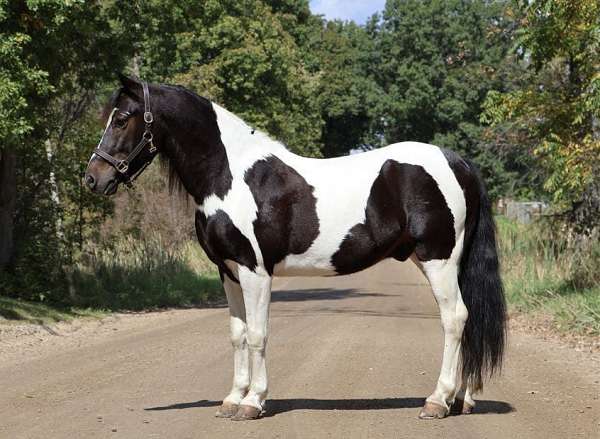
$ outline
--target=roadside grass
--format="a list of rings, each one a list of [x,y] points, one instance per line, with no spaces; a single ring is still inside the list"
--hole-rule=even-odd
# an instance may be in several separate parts
[[[143,240],[128,237],[120,241],[114,246],[93,252],[86,263],[73,272],[72,279],[73,288],[76,293],[73,299],[74,304],[81,307],[103,308],[117,311],[139,311],[170,307],[188,307],[209,304],[223,299],[224,295],[217,270],[204,254],[197,243],[191,242],[172,248],[164,244],[160,234]]]
[[[576,248],[558,233],[554,233],[548,224],[540,223],[525,225],[510,221],[503,217],[497,217],[498,238],[504,283],[508,302],[516,311],[550,316],[556,329],[565,332],[595,336],[600,335],[600,243],[591,241]]]
[[[69,321],[78,318],[103,318],[108,312],[97,309],[82,309],[70,307],[60,308],[41,303],[9,298],[0,296],[0,317],[10,321],[21,323],[32,323],[44,325],[61,321]]]
[[[190,241],[181,245],[168,247],[157,234],[147,239],[122,238],[111,245],[106,245],[91,252],[68,273],[70,286],[65,303],[33,302],[0,296],[0,317],[6,320],[45,324],[82,317],[102,317],[114,311],[146,311],[164,308],[204,306],[221,303],[225,300],[218,272],[202,251],[197,243]]]

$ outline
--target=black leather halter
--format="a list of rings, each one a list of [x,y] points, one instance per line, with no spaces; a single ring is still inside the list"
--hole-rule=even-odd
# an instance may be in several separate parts
[[[126,185],[130,185],[142,172],[151,162],[157,150],[153,143],[153,136],[151,130],[152,124],[154,120],[150,107],[150,101],[148,84],[142,81],[144,102],[144,113],[143,117],[145,124],[145,129],[141,140],[126,158],[122,160],[117,159],[101,149],[99,144],[93,152],[95,154],[106,161],[115,168],[124,179],[123,181]],[[150,158],[142,165],[138,171],[133,174],[129,174],[129,167],[131,163],[144,149],[148,145],[150,145],[149,151],[151,154]],[[118,109],[114,108],[113,113]]]

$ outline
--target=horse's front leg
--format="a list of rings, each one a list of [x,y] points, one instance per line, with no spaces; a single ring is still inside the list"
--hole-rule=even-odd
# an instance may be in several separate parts
[[[259,274],[242,267],[239,271],[239,278],[243,292],[244,301],[246,309],[247,337],[251,375],[249,391],[241,402],[237,414],[231,419],[238,420],[258,419],[263,411],[268,388],[265,352],[267,340],[269,311],[271,294],[271,277],[265,273]]]
[[[242,400],[247,394],[250,381],[248,355],[246,313],[241,286],[237,283],[233,281],[225,274],[223,284],[227,298],[230,314],[230,334],[234,352],[234,372],[232,389],[216,412],[216,417],[230,418],[236,414]]]

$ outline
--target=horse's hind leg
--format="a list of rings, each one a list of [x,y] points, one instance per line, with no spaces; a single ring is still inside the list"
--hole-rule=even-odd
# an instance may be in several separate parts
[[[458,388],[458,366],[460,350],[460,344],[468,312],[462,300],[458,283],[458,264],[452,260],[434,260],[427,262],[421,262],[420,266],[430,282],[434,295],[439,307],[444,336],[444,347],[442,365],[437,385],[433,393],[428,397],[419,417],[425,419],[444,418],[449,412],[449,408],[454,401]]]
[[[226,294],[228,302],[230,314],[230,332],[234,353],[234,373],[232,389],[219,408],[216,413],[217,417],[229,418],[235,415],[239,409],[239,405],[242,400],[247,394],[250,381],[249,368],[246,317],[246,312],[242,290],[239,284],[234,282],[225,274],[223,284]]]
[[[456,407],[452,407],[452,412],[455,414],[471,414],[475,406],[475,401],[473,400],[472,393],[471,389],[464,383],[463,383],[460,390],[456,395],[455,404]]]

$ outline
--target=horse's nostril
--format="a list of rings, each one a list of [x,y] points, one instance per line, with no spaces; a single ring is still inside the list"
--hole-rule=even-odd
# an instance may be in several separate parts
[[[95,183],[96,183],[94,178],[91,174],[87,174],[85,177],[85,181],[89,188],[92,189],[95,187]]]

